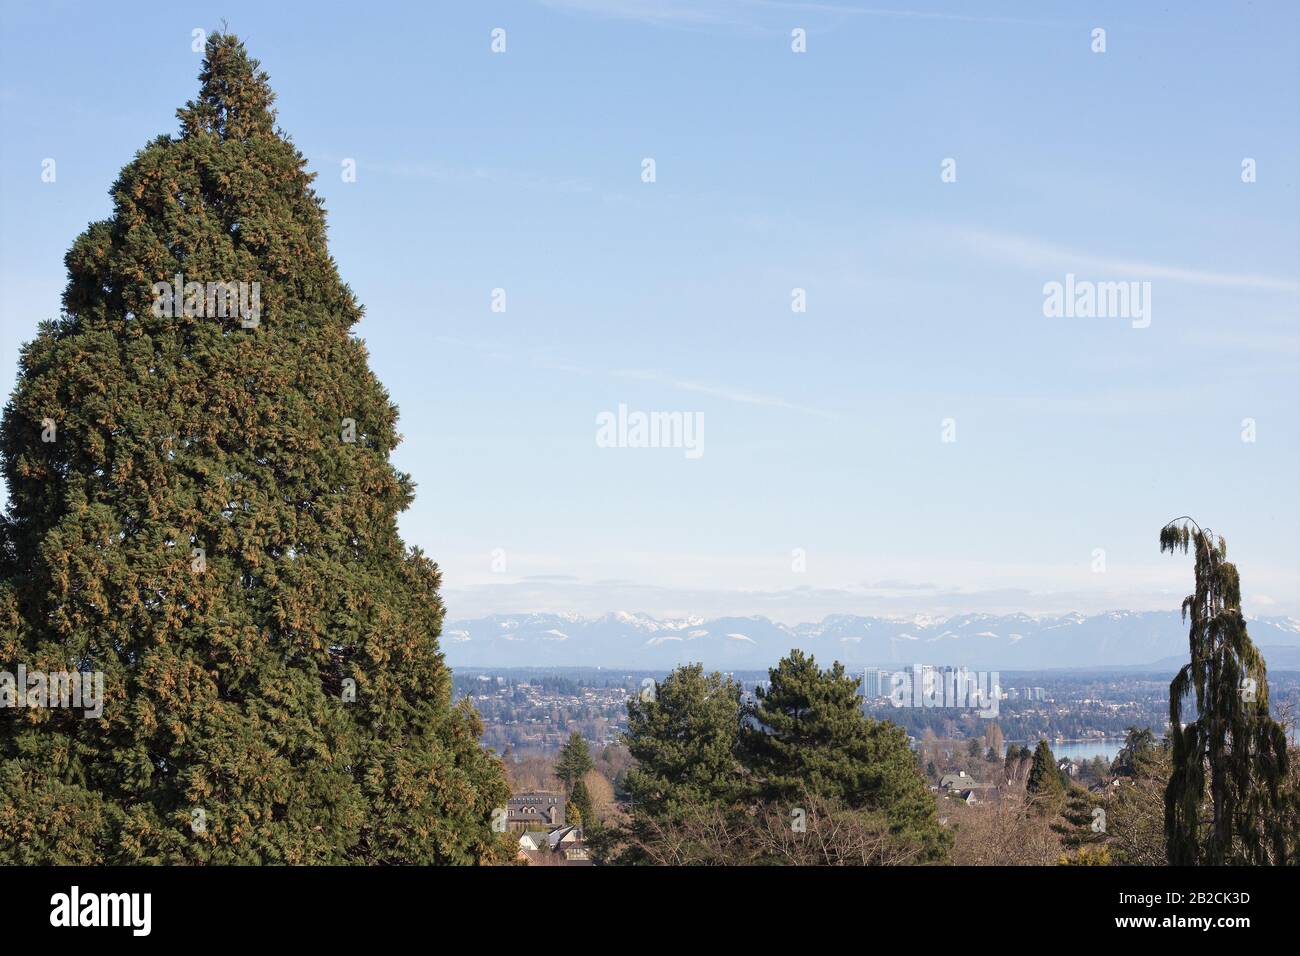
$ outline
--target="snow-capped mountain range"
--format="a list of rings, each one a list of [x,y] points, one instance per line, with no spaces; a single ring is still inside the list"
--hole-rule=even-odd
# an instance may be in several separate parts
[[[838,660],[852,666],[899,666],[914,664],[1012,670],[1130,667],[1187,658],[1187,628],[1177,612],[1115,611],[1089,616],[1074,613],[1057,616],[967,614],[944,618],[895,619],[850,615],[831,616],[819,623],[787,625],[761,617],[659,619],[643,614],[615,612],[596,618],[561,613],[510,614],[446,623],[441,642],[449,664],[463,667],[599,666],[654,670],[696,661],[723,670],[764,669],[796,646],[814,654],[822,663]],[[1248,631],[1272,668],[1300,666],[1300,622],[1293,618],[1260,618],[1250,618]]]

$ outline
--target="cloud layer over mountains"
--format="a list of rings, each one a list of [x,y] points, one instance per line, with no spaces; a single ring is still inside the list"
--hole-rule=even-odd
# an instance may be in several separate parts
[[[727,670],[765,669],[795,646],[812,653],[823,663],[839,660],[850,666],[900,666],[919,663],[988,669],[1023,670],[1076,667],[1102,668],[1160,664],[1187,658],[1187,628],[1176,612],[1112,612],[1088,616],[1077,614],[1050,616],[968,614],[944,618],[891,619],[839,614],[819,622],[789,626],[761,617],[661,619],[619,611],[592,619],[570,614],[509,614],[447,623],[441,644],[452,667],[602,666],[661,670],[699,660],[709,667]],[[1289,618],[1258,618],[1249,621],[1251,637],[1274,669],[1300,663],[1300,621]]]

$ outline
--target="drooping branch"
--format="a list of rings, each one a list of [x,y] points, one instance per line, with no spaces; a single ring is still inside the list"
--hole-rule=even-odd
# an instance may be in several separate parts
[[[1241,607],[1240,582],[1236,567],[1227,561],[1227,542],[1185,515],[1165,524],[1160,533],[1161,551],[1195,553],[1195,591],[1182,602],[1183,619],[1189,622],[1189,663],[1179,670],[1170,685],[1170,745],[1173,768],[1166,792],[1166,839],[1170,864],[1284,863],[1286,848],[1278,806],[1278,782],[1286,772],[1285,735],[1269,717],[1265,662],[1249,638]],[[1197,717],[1184,726],[1182,703],[1194,691]]]

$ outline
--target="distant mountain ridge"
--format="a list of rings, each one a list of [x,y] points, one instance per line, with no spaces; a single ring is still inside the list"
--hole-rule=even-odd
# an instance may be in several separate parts
[[[450,665],[484,667],[588,666],[665,669],[694,660],[724,670],[767,668],[796,646],[814,654],[824,664],[836,659],[850,666],[954,665],[987,670],[1129,667],[1186,659],[1187,629],[1178,612],[1113,611],[1087,616],[1075,613],[1053,616],[971,614],[903,619],[835,614],[818,623],[785,625],[760,616],[664,619],[620,611],[593,618],[563,613],[506,614],[445,624],[441,643]],[[1249,618],[1250,635],[1272,668],[1300,667],[1300,620],[1282,617]]]

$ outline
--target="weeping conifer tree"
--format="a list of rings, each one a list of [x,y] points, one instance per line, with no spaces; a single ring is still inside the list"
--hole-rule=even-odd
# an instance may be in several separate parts
[[[1288,758],[1285,733],[1280,724],[1270,718],[1265,662],[1248,635],[1241,608],[1238,570],[1227,559],[1226,541],[1185,516],[1170,521],[1160,532],[1161,551],[1191,551],[1195,558],[1195,590],[1182,604],[1183,619],[1189,622],[1190,662],[1179,671],[1169,687],[1172,772],[1165,793],[1165,828],[1168,858],[1170,865],[1279,864],[1286,863],[1286,817],[1280,811]],[[1183,725],[1183,704],[1194,695],[1197,718]]]
[[[11,503],[0,529],[0,669],[103,672],[106,702],[101,720],[62,707],[0,709],[0,863],[473,863],[497,858],[491,814],[509,796],[500,762],[477,745],[482,726],[469,706],[452,706],[451,677],[437,644],[443,617],[437,565],[399,540],[395,518],[414,497],[411,478],[390,466],[397,414],[351,330],[363,313],[327,251],[325,214],[302,155],[276,127],[268,77],[232,34],[208,40],[198,97],[179,110],[180,133],[151,141],[119,175],[109,220],[92,223],[70,248],[62,312],[23,349],[18,381],[0,427],[0,455]]]

